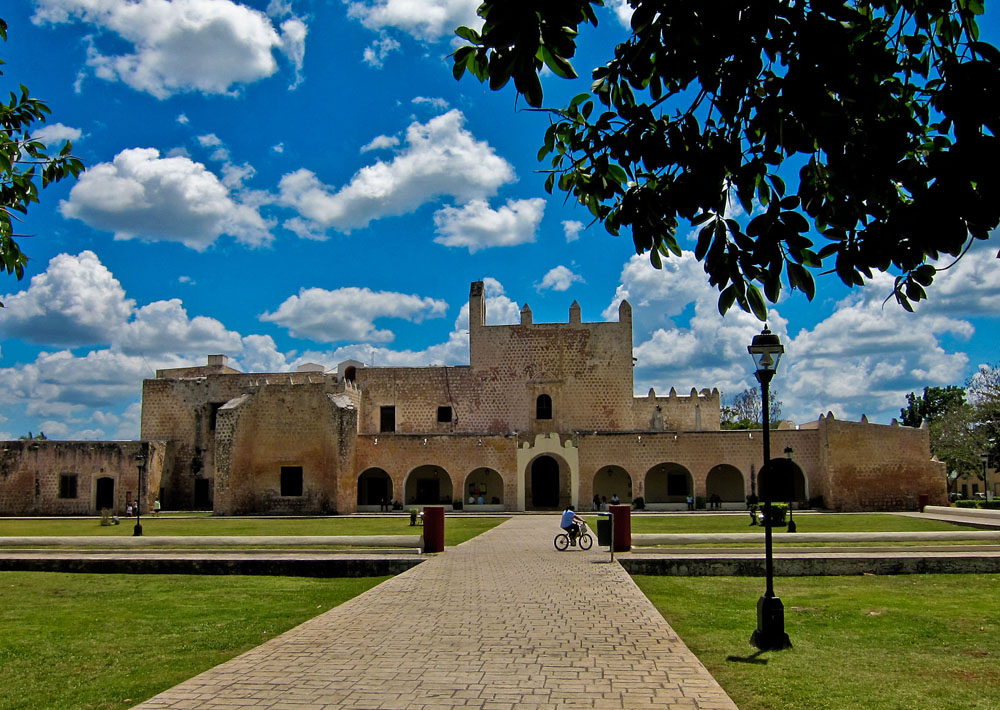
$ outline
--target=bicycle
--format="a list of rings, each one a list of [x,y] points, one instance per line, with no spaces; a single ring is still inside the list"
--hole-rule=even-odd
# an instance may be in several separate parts
[[[576,536],[576,542],[582,550],[589,550],[593,544],[593,538],[585,522],[580,527],[580,529]],[[556,549],[560,551],[565,551],[570,545],[570,536],[565,532],[561,532],[555,536],[553,543]]]

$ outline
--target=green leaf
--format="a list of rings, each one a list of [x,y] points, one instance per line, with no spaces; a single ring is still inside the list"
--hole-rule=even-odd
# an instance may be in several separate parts
[[[536,56],[544,62],[556,75],[566,79],[573,79],[578,77],[570,62],[558,55],[554,53],[545,45],[541,45]]]
[[[466,26],[460,26],[455,30],[455,34],[473,44],[481,44],[481,39],[480,34],[476,31]]]
[[[750,309],[753,314],[759,321],[763,322],[767,320],[767,308],[760,291],[755,284],[747,284],[747,299]]]

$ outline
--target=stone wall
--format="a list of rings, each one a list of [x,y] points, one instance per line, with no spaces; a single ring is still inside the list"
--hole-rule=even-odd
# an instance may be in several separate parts
[[[929,457],[929,430],[900,426],[895,421],[890,425],[876,425],[865,422],[837,421],[831,414],[820,419],[817,430],[820,436],[820,463],[827,481],[828,491],[825,497],[828,507],[835,510],[917,510],[920,495],[928,495],[930,505],[947,505],[946,466]]]
[[[128,502],[139,500],[138,490],[139,472],[137,457],[141,455],[145,463],[143,512],[150,511],[160,489],[162,471],[170,462],[170,445],[161,441],[96,442],[92,441],[19,441],[0,441],[0,513],[7,515],[90,515],[99,513],[98,504],[103,503],[114,514],[123,515]]]
[[[352,397],[329,391],[327,381],[263,385],[233,400],[218,410],[216,431],[215,512],[222,514],[264,513],[287,514],[324,514],[353,511],[355,507],[353,461],[357,426],[356,411]],[[290,493],[282,490],[282,468],[301,470],[301,490]]]

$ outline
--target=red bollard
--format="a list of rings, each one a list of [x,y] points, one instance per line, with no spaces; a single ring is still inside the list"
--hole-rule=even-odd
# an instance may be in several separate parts
[[[443,506],[425,506],[423,510],[423,535],[424,547],[423,552],[428,553],[434,553],[443,552],[445,548],[444,539],[445,516]]]
[[[613,532],[614,552],[628,552],[631,548],[630,506],[626,504],[609,505],[608,510],[612,514],[613,522]]]

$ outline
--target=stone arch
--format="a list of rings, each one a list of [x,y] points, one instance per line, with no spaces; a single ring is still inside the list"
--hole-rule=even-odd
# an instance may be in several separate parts
[[[708,471],[706,482],[706,498],[710,500],[713,495],[718,495],[722,503],[745,503],[746,493],[746,485],[741,471],[734,466],[727,464],[718,464]]]
[[[571,500],[569,466],[561,457],[543,454],[533,458],[524,470],[525,510],[551,510],[563,508],[569,505]]]
[[[428,464],[419,466],[411,470],[404,483],[404,497],[405,505],[450,505],[453,500],[453,484],[450,474],[441,466]]]
[[[644,488],[646,504],[684,504],[688,495],[694,496],[694,487],[692,473],[681,464],[673,462],[664,462],[655,465],[646,472]]]
[[[484,504],[493,505],[504,503],[504,482],[500,473],[494,469],[487,467],[478,467],[469,473],[466,478],[464,490],[462,494],[467,504],[471,495],[477,502],[471,505],[478,505],[478,498],[482,496]]]
[[[383,468],[373,467],[365,470],[358,476],[357,491],[357,506],[380,506],[383,502],[390,503],[394,500],[393,483],[390,475]]]
[[[593,494],[605,498],[610,502],[614,493],[619,496],[621,503],[631,504],[633,497],[633,483],[631,475],[622,466],[609,465],[599,468],[593,477]],[[585,507],[586,501],[581,501],[581,507]]]
[[[344,372],[344,381],[351,382],[355,382],[356,378],[356,367],[352,365],[347,367]]]
[[[771,492],[771,502],[790,502],[803,503],[808,500],[808,490],[807,481],[803,471],[792,459],[772,459],[772,464],[780,464],[779,473],[779,478]],[[763,493],[767,484],[768,470],[763,468],[758,476],[758,491],[763,501]]]

